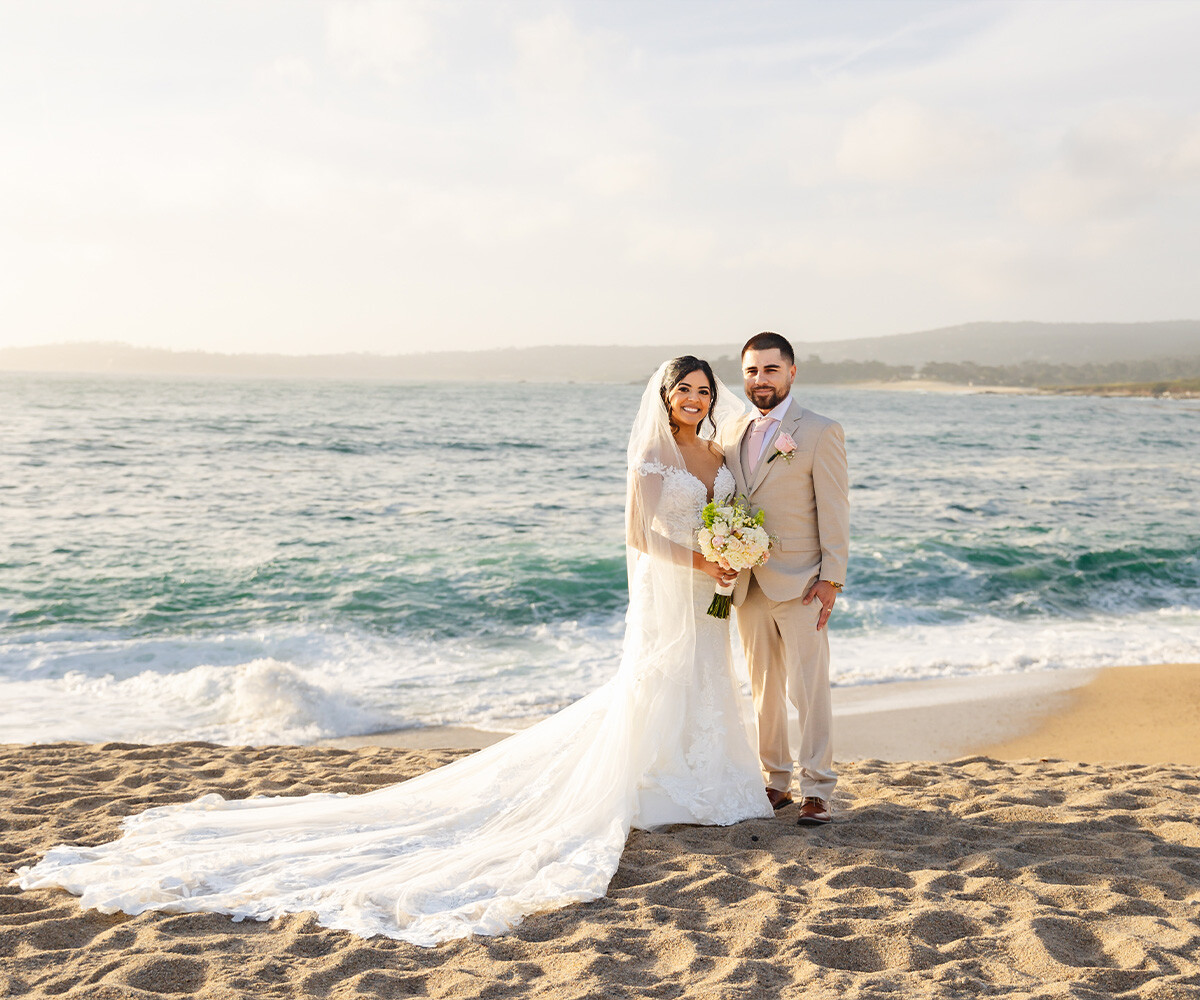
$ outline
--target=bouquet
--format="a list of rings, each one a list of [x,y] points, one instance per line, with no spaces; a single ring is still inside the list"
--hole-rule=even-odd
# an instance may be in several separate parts
[[[708,561],[723,562],[733,569],[739,571],[765,563],[772,540],[763,527],[764,513],[760,510],[755,516],[750,514],[748,500],[731,496],[719,501],[715,498],[702,509],[703,526],[696,532],[701,553]],[[724,620],[729,617],[733,585],[718,586],[707,614]]]

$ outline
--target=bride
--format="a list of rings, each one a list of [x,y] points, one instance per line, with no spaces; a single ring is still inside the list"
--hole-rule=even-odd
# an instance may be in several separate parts
[[[121,839],[95,847],[60,845],[15,879],[25,889],[59,886],[81,896],[81,906],[108,912],[215,912],[258,919],[311,910],[321,924],[367,936],[380,934],[426,946],[471,934],[500,934],[531,913],[604,896],[630,830],[675,823],[724,825],[773,814],[743,717],[732,668],[728,622],[705,614],[716,584],[730,581],[732,574],[693,551],[701,509],[709,498],[733,493],[734,481],[710,435],[720,423],[740,416],[742,404],[716,380],[708,363],[687,355],[660,365],[642,396],[628,450],[627,545],[630,602],[620,667],[611,681],[561,712],[476,754],[399,784],[361,795],[329,794],[232,800],[211,793],[191,803],[153,808],[125,820]]]

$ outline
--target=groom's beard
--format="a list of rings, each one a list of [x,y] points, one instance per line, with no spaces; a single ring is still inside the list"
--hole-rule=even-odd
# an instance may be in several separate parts
[[[752,391],[748,396],[753,405],[765,412],[772,410],[787,398],[790,387],[786,388],[781,391],[773,387],[766,386]]]

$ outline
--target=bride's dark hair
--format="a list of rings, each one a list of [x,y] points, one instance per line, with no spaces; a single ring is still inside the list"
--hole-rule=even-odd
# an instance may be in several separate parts
[[[713,415],[718,393],[717,381],[709,362],[689,355],[672,358],[667,364],[663,373],[660,389],[660,394],[667,414],[672,436],[678,432],[678,426],[671,415],[669,396],[680,382],[694,371],[702,371],[707,377],[711,392],[711,397],[706,418],[711,424],[715,435],[716,425]]]

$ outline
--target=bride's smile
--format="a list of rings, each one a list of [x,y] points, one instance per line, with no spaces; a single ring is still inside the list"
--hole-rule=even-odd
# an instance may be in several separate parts
[[[695,427],[706,417],[710,408],[712,395],[706,377],[702,371],[697,370],[684,378],[672,391],[669,400],[671,416],[677,424]]]

